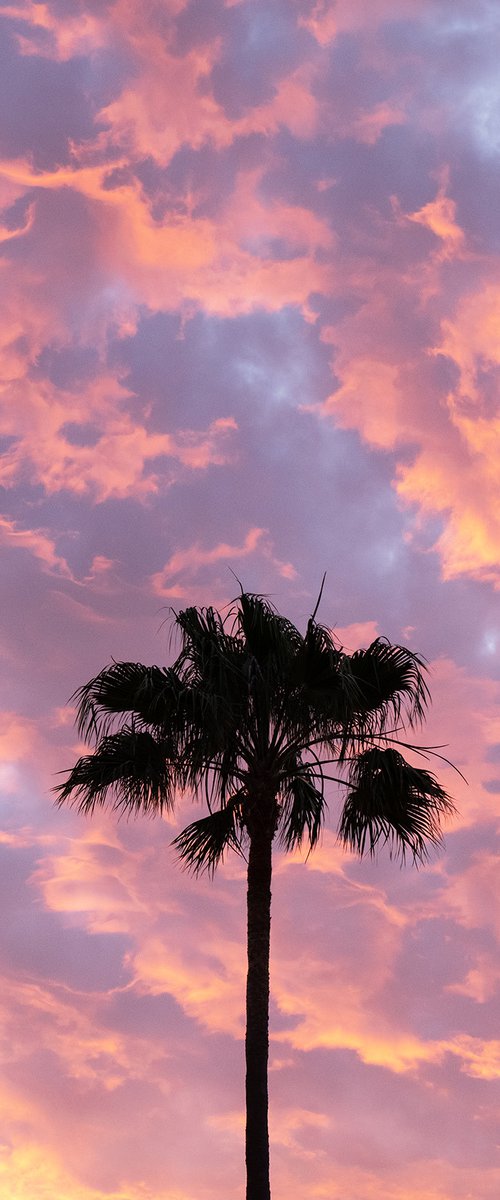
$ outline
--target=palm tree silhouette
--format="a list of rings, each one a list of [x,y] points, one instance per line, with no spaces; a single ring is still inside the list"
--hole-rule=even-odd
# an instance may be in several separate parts
[[[209,813],[186,827],[173,841],[184,863],[191,871],[213,873],[229,848],[247,859],[246,1126],[247,1200],[270,1200],[268,1114],[269,981],[272,848],[276,840],[286,850],[316,845],[326,815],[325,782],[332,780],[346,789],[338,830],[340,841],[361,856],[388,842],[391,854],[424,862],[430,846],[441,841],[440,820],[454,811],[453,803],[431,772],[407,762],[400,748],[412,749],[398,734],[422,722],[429,698],[422,658],[379,637],[366,649],[347,655],[330,630],[315,621],[319,600],[303,635],[262,596],[242,592],[223,617],[215,609],[190,607],[173,616],[181,637],[181,650],[172,667],[145,666],[134,662],[114,662],[76,692],[79,732],[95,745],[93,752],[80,758],[57,790],[59,804],[70,801],[87,815],[106,803],[128,813],[159,813],[172,808],[177,791],[204,795]]]

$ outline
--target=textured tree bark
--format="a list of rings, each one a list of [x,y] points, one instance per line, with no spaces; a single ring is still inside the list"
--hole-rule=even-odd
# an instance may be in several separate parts
[[[269,1004],[269,983],[272,847],[274,829],[265,822],[259,823],[251,831],[248,867],[247,915],[247,940],[248,962],[246,1005],[246,1156],[247,1181],[246,1200],[270,1200],[268,1108]]]

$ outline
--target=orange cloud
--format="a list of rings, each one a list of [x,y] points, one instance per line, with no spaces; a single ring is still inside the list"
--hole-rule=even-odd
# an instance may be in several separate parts
[[[36,1196],[37,1200],[192,1200],[192,1196],[178,1190],[150,1189],[141,1182],[124,1185],[117,1190],[95,1188],[80,1181],[65,1166],[61,1154],[49,1147],[34,1130],[32,1136],[18,1139],[18,1144],[4,1143],[0,1151],[0,1183],[2,1200],[32,1200]]]
[[[462,1070],[467,1074],[473,1077],[486,1080],[500,1080],[500,1040],[485,1040],[463,1034],[449,1042],[449,1047],[452,1052],[457,1054],[462,1060]]]
[[[274,98],[267,104],[255,107],[237,121],[232,123],[235,137],[255,132],[269,135],[278,132],[280,128],[286,129],[299,138],[312,138],[318,129],[321,113],[320,106],[313,92],[314,72],[312,65],[304,64],[287,76],[277,82]]]
[[[159,1048],[149,1039],[132,1034],[125,1035],[107,1027],[105,1018],[106,996],[99,994],[72,992],[71,988],[50,982],[32,983],[28,980],[3,978],[2,1021],[9,1047],[8,1062],[28,1062],[32,1056],[47,1050],[58,1058],[60,1071],[68,1079],[112,1093],[129,1079],[150,1079],[161,1086],[162,1078],[159,1062]],[[33,1118],[41,1118],[33,1104]],[[104,1009],[104,1022],[100,1018],[100,1008]]]
[[[239,1039],[243,1037],[244,1023],[245,962],[244,942],[225,936],[220,927],[212,930],[208,926],[204,934],[203,949],[192,940],[184,937],[181,945],[166,931],[155,937],[144,936],[138,948],[130,957],[129,962],[134,974],[134,983],[139,990],[154,995],[171,994],[189,1016],[211,1032],[228,1033]]]
[[[21,237],[30,232],[34,223],[34,205],[29,205],[26,212],[24,223],[13,229],[0,223],[0,243],[8,243]],[[5,190],[8,191],[8,186]],[[12,201],[12,194],[10,198]]]
[[[500,449],[500,419],[487,403],[488,388],[494,387],[500,364],[500,291],[495,283],[487,282],[459,301],[455,315],[442,321],[443,336],[434,353],[445,355],[455,363],[459,373],[459,387],[447,396],[451,433],[446,442],[428,437],[412,465],[399,468],[397,491],[406,502],[418,504],[423,513],[441,512],[446,525],[435,546],[442,559],[444,578],[469,575],[500,586],[500,519],[496,502],[498,481],[498,457]]]
[[[423,894],[420,906],[412,893],[409,905],[397,908],[388,900],[382,883],[373,887],[350,878],[348,861],[335,846],[329,834],[323,847],[308,859],[306,870],[329,874],[328,903],[336,909],[335,929],[347,923],[351,937],[326,951],[318,942],[314,951],[303,930],[292,930],[283,919],[283,903],[274,920],[273,993],[281,1013],[292,1018],[292,1026],[273,1033],[273,1042],[304,1052],[321,1049],[351,1049],[366,1064],[379,1066],[395,1074],[418,1073],[428,1065],[442,1065],[450,1054],[459,1061],[461,1071],[474,1077],[492,1080],[500,1077],[500,1043],[494,1039],[471,1037],[466,1032],[434,1039],[416,1035],[404,1013],[387,1012],[387,996],[398,973],[400,956],[412,927],[431,917],[456,916],[472,885],[471,872],[465,870],[466,885],[462,888],[462,876],[443,882],[443,886],[435,895],[435,912]],[[481,910],[471,917],[467,906],[459,915],[460,924],[484,927]],[[493,914],[499,908],[488,889],[482,891],[480,903]],[[284,887],[282,879],[295,869],[288,858],[279,869],[278,895]],[[350,948],[358,927],[363,951],[353,960]],[[471,995],[472,991],[458,982],[445,990]],[[494,855],[491,860],[493,881]]]
[[[94,826],[61,854],[47,854],[34,877],[49,908],[95,932],[127,932],[133,944],[125,959],[136,991],[154,995],[171,994],[189,1016],[208,1029],[242,1038],[244,999],[245,955],[244,928],[244,869],[237,862],[222,871],[211,886],[211,905],[201,931],[199,919],[194,927],[190,915],[193,887],[201,887],[178,872],[165,877],[163,854],[125,852],[116,833]],[[366,1062],[377,1063],[397,1072],[415,1068],[421,1062],[441,1059],[443,1047],[426,1043],[403,1028],[397,1030],[383,1012],[378,999],[381,990],[392,977],[408,918],[390,906],[381,889],[349,882],[337,847],[335,862],[328,857],[329,838],[326,847],[310,858],[307,868],[328,880],[328,888],[339,890],[340,904],[372,930],[373,953],[353,968],[352,961],[313,952],[306,938],[300,948],[282,940],[280,912],[277,908],[274,942],[273,993],[282,1013],[294,1017],[293,1030],[276,1034],[276,1044],[283,1042],[298,1049],[350,1047]],[[292,860],[277,859],[276,889],[280,891],[293,868]],[[224,910],[224,928],[209,915],[222,903]],[[87,1034],[83,1028],[80,1037],[83,1058],[79,1069],[85,1071]],[[123,1070],[122,1049],[118,1048],[114,1072]],[[334,1011],[330,1003],[334,979],[336,1000]]]
[[[393,976],[402,943],[404,926],[398,914],[395,920],[390,908],[378,900],[373,904],[374,889],[357,893],[345,877],[329,886],[329,902],[335,903],[334,896],[337,891],[338,923],[347,913],[351,929],[356,918],[364,930],[365,959],[354,964],[351,956],[316,954],[306,939],[301,948],[292,944],[287,955],[278,930],[275,934],[273,992],[280,1011],[292,1019],[291,1028],[274,1033],[274,1040],[302,1051],[317,1049],[349,1049],[355,1051],[363,1062],[384,1067],[396,1074],[414,1069],[426,1062],[441,1061],[443,1046],[422,1040],[410,1030],[396,1026],[393,1015],[385,1015],[380,993]],[[376,953],[366,953],[368,927],[371,931],[369,940]],[[332,994],[336,1001],[332,1007]]]
[[[9,411],[11,403],[9,388],[16,380],[24,380],[28,367],[34,363],[46,343],[64,341],[64,323],[62,311],[57,312],[57,303],[42,304],[37,301],[40,287],[40,277],[34,269],[22,263],[14,273],[8,260],[0,260],[0,279],[2,286],[3,319],[0,331],[0,386],[3,402],[2,420],[11,429],[14,423],[15,412]],[[26,231],[24,227],[19,236],[23,236]],[[17,414],[22,419],[22,411]]]
[[[253,251],[267,256],[272,239],[281,239],[299,254],[305,251],[313,253],[317,250],[331,250],[336,242],[328,223],[319,218],[309,209],[275,200],[264,201],[259,193],[259,188],[264,172],[260,169],[244,171],[239,174],[226,216],[226,229],[237,244],[244,245],[248,241]]]
[[[327,0],[319,0],[313,5],[311,13],[307,17],[299,16],[298,21],[299,27],[307,28],[321,46],[326,46],[335,39],[339,27],[337,13],[337,5]]]
[[[172,995],[188,1015],[210,1030],[241,1036],[244,1004],[245,946],[242,929],[232,936],[229,919],[224,934],[219,926],[207,922],[202,939],[193,927],[190,915],[193,881],[185,879],[178,865],[173,865],[170,884],[165,879],[164,864],[166,845],[160,857],[148,847],[142,853],[126,851],[113,824],[113,818],[99,815],[98,821],[88,828],[81,838],[72,840],[61,852],[46,853],[31,880],[40,890],[47,908],[64,916],[65,921],[80,926],[94,933],[127,933],[132,943],[124,961],[131,981],[125,986],[134,988],[139,994]],[[86,1072],[88,1033],[82,1016],[80,1069]],[[211,898],[216,904],[218,892],[227,901],[222,872],[221,880],[211,885]],[[121,1074],[126,1067],[120,1042],[113,1071]]]
[[[475,401],[480,400],[479,380],[485,365],[495,366],[500,363],[500,285],[486,273],[476,286],[458,300],[454,315],[443,319],[441,323],[442,339],[435,349],[435,353],[441,353],[451,358],[457,365],[460,375],[459,394]]]
[[[231,546],[226,543],[221,543],[204,551],[197,543],[186,550],[176,551],[165,565],[161,573],[152,577],[154,590],[162,591],[165,582],[169,577],[187,569],[191,573],[196,572],[200,567],[227,558],[244,557],[255,551],[267,531],[256,527],[249,530],[242,546]]]
[[[100,117],[109,126],[109,140],[129,146],[134,154],[140,157],[151,155],[165,166],[183,143],[198,148],[209,138],[221,146],[232,142],[231,122],[227,121],[221,108],[205,85],[219,54],[218,40],[199,46],[183,56],[170,52],[168,35],[161,36],[148,23],[142,20],[135,5],[121,2],[116,9],[115,19],[129,43],[139,68],[132,87],[125,86],[119,97],[101,111]],[[182,104],[172,104],[172,97],[183,96]]]
[[[360,142],[372,146],[379,138],[385,129],[392,126],[406,124],[406,115],[404,109],[401,105],[385,101],[378,104],[372,109],[367,109],[354,118],[351,125],[352,135]],[[345,133],[347,134],[350,126],[346,124]]]
[[[321,337],[335,347],[331,365],[339,386],[318,409],[343,427],[357,430],[369,445],[385,450],[404,450],[404,459],[398,463],[394,485],[399,497],[415,514],[408,528],[408,539],[419,532],[426,519],[439,513],[444,528],[432,547],[440,557],[445,580],[467,575],[500,586],[500,520],[497,501],[500,422],[492,401],[500,368],[500,291],[489,266],[467,249],[464,234],[457,222],[455,203],[446,193],[447,177],[443,172],[436,198],[415,213],[403,218],[395,206],[395,221],[403,236],[410,223],[425,226],[436,238],[436,248],[402,278],[388,262],[381,267],[381,277],[376,287],[373,264],[369,258],[345,265],[353,289],[362,301],[355,312],[333,327],[324,326]],[[452,302],[452,312],[445,316],[447,300],[445,272],[466,259],[473,289]],[[442,331],[426,344],[412,335],[410,323],[400,324],[393,291],[418,319],[429,318]],[[444,356],[456,368],[459,383],[454,387],[438,380],[439,372],[444,373]]]
[[[433,451],[425,450],[420,453],[411,467],[399,467],[396,488],[399,495],[411,505],[418,504],[422,514],[441,513],[445,528],[432,547],[441,557],[443,579],[452,579],[467,576],[492,584],[496,589],[500,589],[500,521],[496,507],[497,487],[488,463],[497,436],[494,429],[484,460],[465,451],[465,463],[458,454],[455,462],[444,445]]]

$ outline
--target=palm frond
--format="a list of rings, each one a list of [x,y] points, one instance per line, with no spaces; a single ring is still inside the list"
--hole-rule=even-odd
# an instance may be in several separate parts
[[[201,717],[207,728],[219,726],[224,731],[238,726],[248,705],[248,689],[246,676],[244,651],[238,640],[226,631],[222,617],[213,608],[197,609],[191,607],[177,614],[175,620],[181,631],[183,646],[174,666],[185,686],[190,692],[195,708],[195,719]]]
[[[171,724],[178,712],[182,688],[181,680],[172,668],[161,668],[134,662],[114,662],[76,691],[72,697],[77,703],[77,727],[80,735],[86,738],[95,738],[108,733],[116,716],[131,713],[146,723],[157,725]]]
[[[120,808],[129,813],[140,812],[160,813],[172,807],[175,772],[170,769],[163,746],[155,740],[149,732],[138,730],[126,724],[121,730],[103,738],[93,753],[79,758],[64,782],[56,787],[57,803],[61,805],[68,801],[76,806],[79,811],[87,815],[110,800],[112,809]]]
[[[191,606],[175,615],[175,622],[181,632],[182,648],[177,660],[189,672],[190,680],[194,671],[200,679],[204,678],[208,663],[226,658],[234,648],[231,644],[232,640],[225,629],[224,622],[220,614],[213,607],[199,608]]]
[[[347,747],[351,745],[353,737],[359,731],[358,688],[352,674],[349,658],[336,643],[330,631],[317,627],[313,630],[308,631],[308,641],[312,649],[307,666],[307,673],[305,677],[305,700],[309,704],[311,715],[317,722],[318,729],[326,730],[325,744],[333,745],[333,741],[338,740],[343,748],[341,752],[342,756],[347,752]]]
[[[241,830],[238,823],[236,803],[229,804],[190,824],[174,839],[173,844],[187,869],[196,875],[206,872],[212,876],[229,848],[241,853]]]
[[[361,716],[373,716],[379,728],[385,726],[389,720],[398,722],[401,718],[411,727],[420,724],[424,719],[429,699],[429,691],[424,675],[426,664],[421,657],[404,647],[390,644],[385,638],[376,638],[367,649],[357,651],[350,657],[350,667],[356,688],[356,707]]]
[[[327,627],[317,623],[311,617],[308,622],[305,636],[297,660],[297,672],[301,683],[317,691],[321,691],[332,687],[342,654],[342,649],[331,630]]]
[[[261,672],[267,673],[270,667],[278,675],[288,671],[292,658],[302,644],[303,639],[296,627],[287,619],[281,616],[267,599],[256,594],[242,593],[238,599],[236,613],[236,628],[243,637],[246,654],[254,660]]]
[[[409,853],[416,862],[424,862],[428,856],[428,845],[438,846],[442,841],[441,820],[455,812],[452,800],[429,771],[411,766],[397,750],[373,748],[360,755],[351,767],[350,790],[344,805],[339,826],[339,839],[362,857],[367,851],[372,856],[379,844],[389,843],[392,856],[404,858]]]
[[[300,847],[305,837],[310,849],[315,846],[319,838],[326,814],[326,804],[322,789],[316,786],[309,772],[304,771],[289,780],[283,802],[279,825],[279,841],[287,851]]]

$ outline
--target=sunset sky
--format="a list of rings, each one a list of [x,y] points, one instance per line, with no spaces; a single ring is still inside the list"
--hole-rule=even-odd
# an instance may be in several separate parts
[[[243,1200],[244,863],[231,857],[212,882],[183,874],[170,844],[178,828],[198,812],[186,796],[174,820],[118,822],[110,812],[91,820],[54,808],[51,789],[81,750],[68,697],[112,658],[170,662],[169,607],[230,602],[239,587],[264,593],[303,629],[327,573],[320,615],[350,651],[381,634],[424,654],[434,703],[422,740],[441,745],[469,782],[439,763],[433,767],[459,806],[442,851],[420,872],[380,857],[359,863],[337,846],[338,795],[329,793],[329,825],[313,856],[275,857],[272,939],[271,1117],[273,1200],[497,1200],[500,1193],[500,615],[500,408],[500,6],[495,0],[13,0],[0,4],[1,475],[1,920],[0,1196],[10,1200]]]

